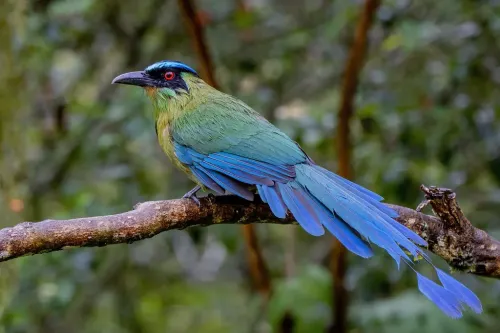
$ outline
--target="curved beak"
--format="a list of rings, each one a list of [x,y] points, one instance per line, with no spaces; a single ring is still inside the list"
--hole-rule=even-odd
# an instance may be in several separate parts
[[[112,84],[122,84],[138,86],[143,87],[154,86],[154,80],[148,76],[145,72],[141,71],[134,71],[136,72],[131,72],[122,74],[118,76],[113,79]]]

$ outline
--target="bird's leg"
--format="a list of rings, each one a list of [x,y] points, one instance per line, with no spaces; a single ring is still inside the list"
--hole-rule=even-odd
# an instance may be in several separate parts
[[[196,194],[201,188],[201,186],[200,185],[196,185],[195,187],[186,193],[183,197],[184,198],[188,198],[192,200],[199,206],[200,206],[200,202],[196,195]]]

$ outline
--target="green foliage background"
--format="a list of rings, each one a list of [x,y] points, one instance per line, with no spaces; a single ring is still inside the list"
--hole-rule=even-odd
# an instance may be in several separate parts
[[[161,59],[177,59],[197,67],[197,58],[175,1],[89,0],[0,0],[0,227],[23,221],[111,214],[130,209],[136,202],[179,197],[193,185],[169,164],[156,142],[148,101],[138,88],[110,86],[111,78],[127,70],[136,70]],[[267,308],[249,289],[241,229],[227,225],[165,233],[135,244],[72,250],[24,258],[0,264],[0,332],[273,332],[285,311],[290,311],[297,320],[297,332],[321,332],[330,323],[331,283],[325,264],[331,241],[330,237],[314,238],[293,227],[257,226],[276,290]],[[461,206],[473,223],[500,237],[500,41],[500,0],[385,0],[370,34],[371,46],[361,79],[353,131],[355,180],[383,195],[389,202],[414,207],[423,198],[417,187],[422,183],[456,189]],[[221,86],[259,110],[300,143],[316,162],[336,170],[334,134],[341,76],[361,1],[293,0],[197,0]],[[350,332],[497,332],[500,325],[500,283],[467,275],[460,278],[481,297],[486,312],[480,316],[468,314],[462,321],[448,319],[416,291],[415,276],[405,268],[399,272],[390,258],[382,253],[369,261],[349,256],[348,283],[352,299],[349,318]]]

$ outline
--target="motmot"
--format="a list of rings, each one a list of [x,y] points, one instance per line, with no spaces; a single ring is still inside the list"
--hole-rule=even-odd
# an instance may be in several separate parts
[[[273,214],[278,218],[285,218],[288,211],[305,231],[314,236],[322,236],[327,230],[349,250],[360,257],[368,258],[374,255],[371,244],[381,247],[396,261],[398,268],[402,261],[416,273],[419,290],[449,317],[460,318],[466,305],[478,314],[482,311],[481,302],[471,290],[443,271],[434,266],[422,248],[427,246],[426,240],[395,220],[398,215],[394,210],[383,204],[381,196],[322,167],[314,162],[297,143],[242,101],[212,87],[203,80],[193,68],[181,62],[165,60],[153,64],[141,71],[130,72],[117,76],[111,83],[143,87],[153,105],[156,134],[161,147],[175,165],[187,174],[197,185],[184,196],[199,203],[196,194],[200,189],[207,188],[218,194],[231,193],[252,202],[257,193],[263,202],[268,204]],[[433,266],[440,284],[416,271],[414,262],[420,257]]]

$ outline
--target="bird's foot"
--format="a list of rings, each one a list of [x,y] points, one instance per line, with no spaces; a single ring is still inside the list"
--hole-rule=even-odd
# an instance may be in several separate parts
[[[199,198],[197,198],[196,193],[202,188],[198,185],[186,193],[183,197],[183,198],[187,198],[192,200],[196,203],[199,208],[201,205]]]
[[[426,200],[428,199],[424,200],[416,207],[416,211],[419,212],[421,212],[424,208],[430,204],[430,200]]]

